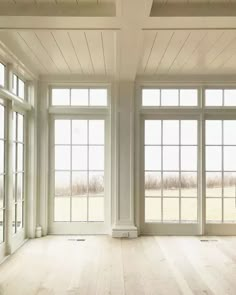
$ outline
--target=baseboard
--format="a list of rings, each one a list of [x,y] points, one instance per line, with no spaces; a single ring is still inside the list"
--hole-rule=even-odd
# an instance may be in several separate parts
[[[112,228],[112,237],[115,238],[137,238],[138,236],[138,231],[136,227],[132,226],[117,226]]]

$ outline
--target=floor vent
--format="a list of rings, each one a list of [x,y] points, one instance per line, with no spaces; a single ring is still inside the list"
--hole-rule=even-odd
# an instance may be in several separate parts
[[[84,239],[68,239],[68,241],[81,242],[87,241]]]
[[[208,239],[202,239],[199,241],[204,242],[218,242],[218,240]]]

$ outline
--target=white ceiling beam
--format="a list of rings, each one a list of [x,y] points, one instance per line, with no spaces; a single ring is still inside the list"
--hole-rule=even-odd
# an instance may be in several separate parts
[[[82,2],[78,4],[74,3],[57,3],[59,4],[51,3],[39,3],[36,5],[33,3],[29,3],[25,2],[21,3],[10,3],[0,2],[0,16],[73,16],[80,16],[84,17],[88,16],[91,17],[96,16],[94,17],[105,16],[103,17],[110,16],[116,16],[116,8],[115,3],[109,2],[101,2],[99,5],[95,2],[88,3]]]

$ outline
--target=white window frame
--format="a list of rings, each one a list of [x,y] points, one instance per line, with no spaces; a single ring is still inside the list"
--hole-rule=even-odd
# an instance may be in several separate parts
[[[49,182],[48,214],[48,234],[106,234],[110,233],[111,227],[111,104],[110,85],[93,84],[73,85],[63,85],[58,86],[50,85],[49,88],[49,99],[50,105],[48,110],[50,115],[49,124],[49,151],[50,155],[49,172],[50,177]],[[54,212],[54,137],[54,123],[56,119],[66,119],[70,120],[77,119],[93,120],[98,119],[104,120],[105,126],[104,161],[105,159],[104,170],[104,222],[58,222],[53,220]],[[82,88],[107,89],[107,106],[52,106],[51,103],[52,88],[71,88],[75,89]]]
[[[205,89],[236,89],[235,85],[227,85],[213,84],[206,87],[199,84],[191,84],[186,85],[178,83],[167,83],[161,84],[139,83],[137,89],[136,118],[136,153],[135,162],[137,167],[135,176],[136,182],[135,190],[136,192],[136,221],[142,234],[162,234],[185,235],[201,235],[205,234],[212,235],[227,235],[236,234],[236,224],[228,223],[206,223],[205,218],[206,203],[205,168],[205,121],[209,119],[215,120],[220,119],[236,119],[236,107],[227,107],[223,106],[215,107],[205,107]],[[198,215],[199,223],[197,224],[155,223],[145,223],[144,218],[144,165],[143,167],[144,159],[144,119],[161,119],[188,119],[190,118],[198,120],[198,190],[199,194],[198,199]],[[142,88],[161,89],[174,89],[178,88],[183,89],[198,89],[198,107],[169,107],[160,106],[150,107],[142,106]]]

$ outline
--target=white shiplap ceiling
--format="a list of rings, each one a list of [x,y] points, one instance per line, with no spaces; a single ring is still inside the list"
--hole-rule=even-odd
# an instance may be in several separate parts
[[[139,68],[139,74],[144,75],[149,75],[194,74],[232,74],[236,73],[236,30],[181,30],[177,31],[169,30],[159,30],[155,31],[145,31],[143,54]]]
[[[19,31],[4,31],[0,32],[0,40],[15,54],[20,58],[24,55],[24,59],[28,58],[30,63],[39,74],[68,74],[73,73],[87,75],[112,75],[114,71],[115,49],[115,33],[111,31],[75,31],[77,30],[69,31],[27,31],[21,30]]]

